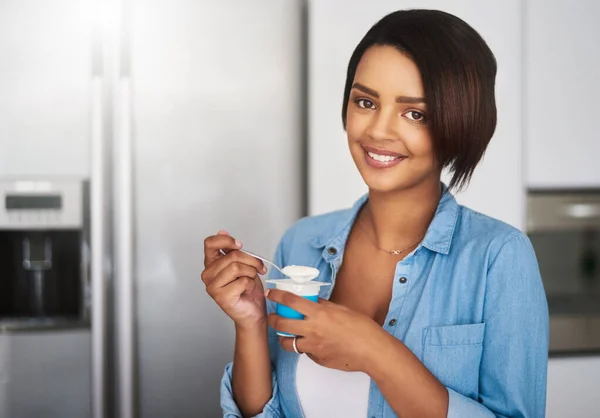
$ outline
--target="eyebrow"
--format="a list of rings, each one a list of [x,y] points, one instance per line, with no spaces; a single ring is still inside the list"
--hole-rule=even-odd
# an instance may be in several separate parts
[[[425,99],[420,97],[402,96],[396,96],[396,103],[413,104],[418,104],[420,103],[425,104]],[[354,83],[352,86],[353,89],[356,89],[373,96],[379,99],[379,94],[374,90],[359,83]]]

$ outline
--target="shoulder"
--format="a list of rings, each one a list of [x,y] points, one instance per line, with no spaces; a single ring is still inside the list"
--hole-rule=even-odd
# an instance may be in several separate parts
[[[534,249],[528,236],[518,229],[506,223],[461,206],[461,214],[457,223],[457,231],[455,235],[457,247],[458,257],[472,267],[477,266],[483,270],[486,278],[486,299],[493,305],[493,301],[502,299],[501,295],[513,300],[528,300],[531,308],[536,300],[540,309],[544,309],[545,303],[545,294],[537,260]]]
[[[456,228],[459,234],[464,234],[479,240],[494,239],[498,239],[502,241],[511,239],[519,235],[525,235],[520,230],[513,226],[500,220],[487,215],[483,214],[465,206],[459,205],[459,215]]]
[[[517,254],[526,255],[525,253],[533,253],[533,249],[527,235],[515,227],[495,218],[483,214],[467,207],[459,205],[459,214],[454,234],[454,238],[453,247],[456,247],[485,254],[490,266],[501,252],[504,253],[511,251]]]

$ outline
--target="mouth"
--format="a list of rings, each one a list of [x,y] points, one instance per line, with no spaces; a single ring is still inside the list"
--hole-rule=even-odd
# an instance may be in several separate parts
[[[365,159],[368,165],[375,168],[388,168],[397,165],[408,157],[400,153],[384,150],[377,149],[372,147],[362,146],[365,153]]]

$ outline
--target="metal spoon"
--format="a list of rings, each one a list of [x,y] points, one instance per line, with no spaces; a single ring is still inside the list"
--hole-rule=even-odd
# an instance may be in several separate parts
[[[264,262],[273,266],[274,267],[285,276],[288,277],[295,282],[302,284],[306,283],[312,280],[318,276],[320,271],[315,268],[308,267],[309,271],[299,275],[297,274],[290,275],[290,271],[286,272],[285,270],[291,268],[291,266],[281,268],[277,265],[271,261],[265,258],[246,250],[240,249],[239,251],[243,252]],[[227,254],[222,250],[222,249],[218,251],[223,255]]]

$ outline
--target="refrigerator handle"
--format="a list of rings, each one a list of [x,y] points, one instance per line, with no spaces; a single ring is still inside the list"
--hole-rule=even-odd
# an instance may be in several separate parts
[[[115,138],[114,146],[116,167],[115,172],[115,228],[114,232],[117,267],[115,279],[117,294],[117,314],[116,323],[118,327],[117,350],[119,405],[119,418],[133,418],[135,414],[135,353],[134,330],[133,241],[133,159],[131,86],[130,78],[126,76],[121,76],[118,81],[117,92]]]
[[[105,418],[106,392],[106,335],[107,331],[106,310],[106,285],[105,258],[107,221],[106,196],[106,148],[103,125],[103,78],[97,75],[92,77],[91,88],[91,172],[90,191],[91,255],[91,317],[92,351],[92,412],[94,418]]]

